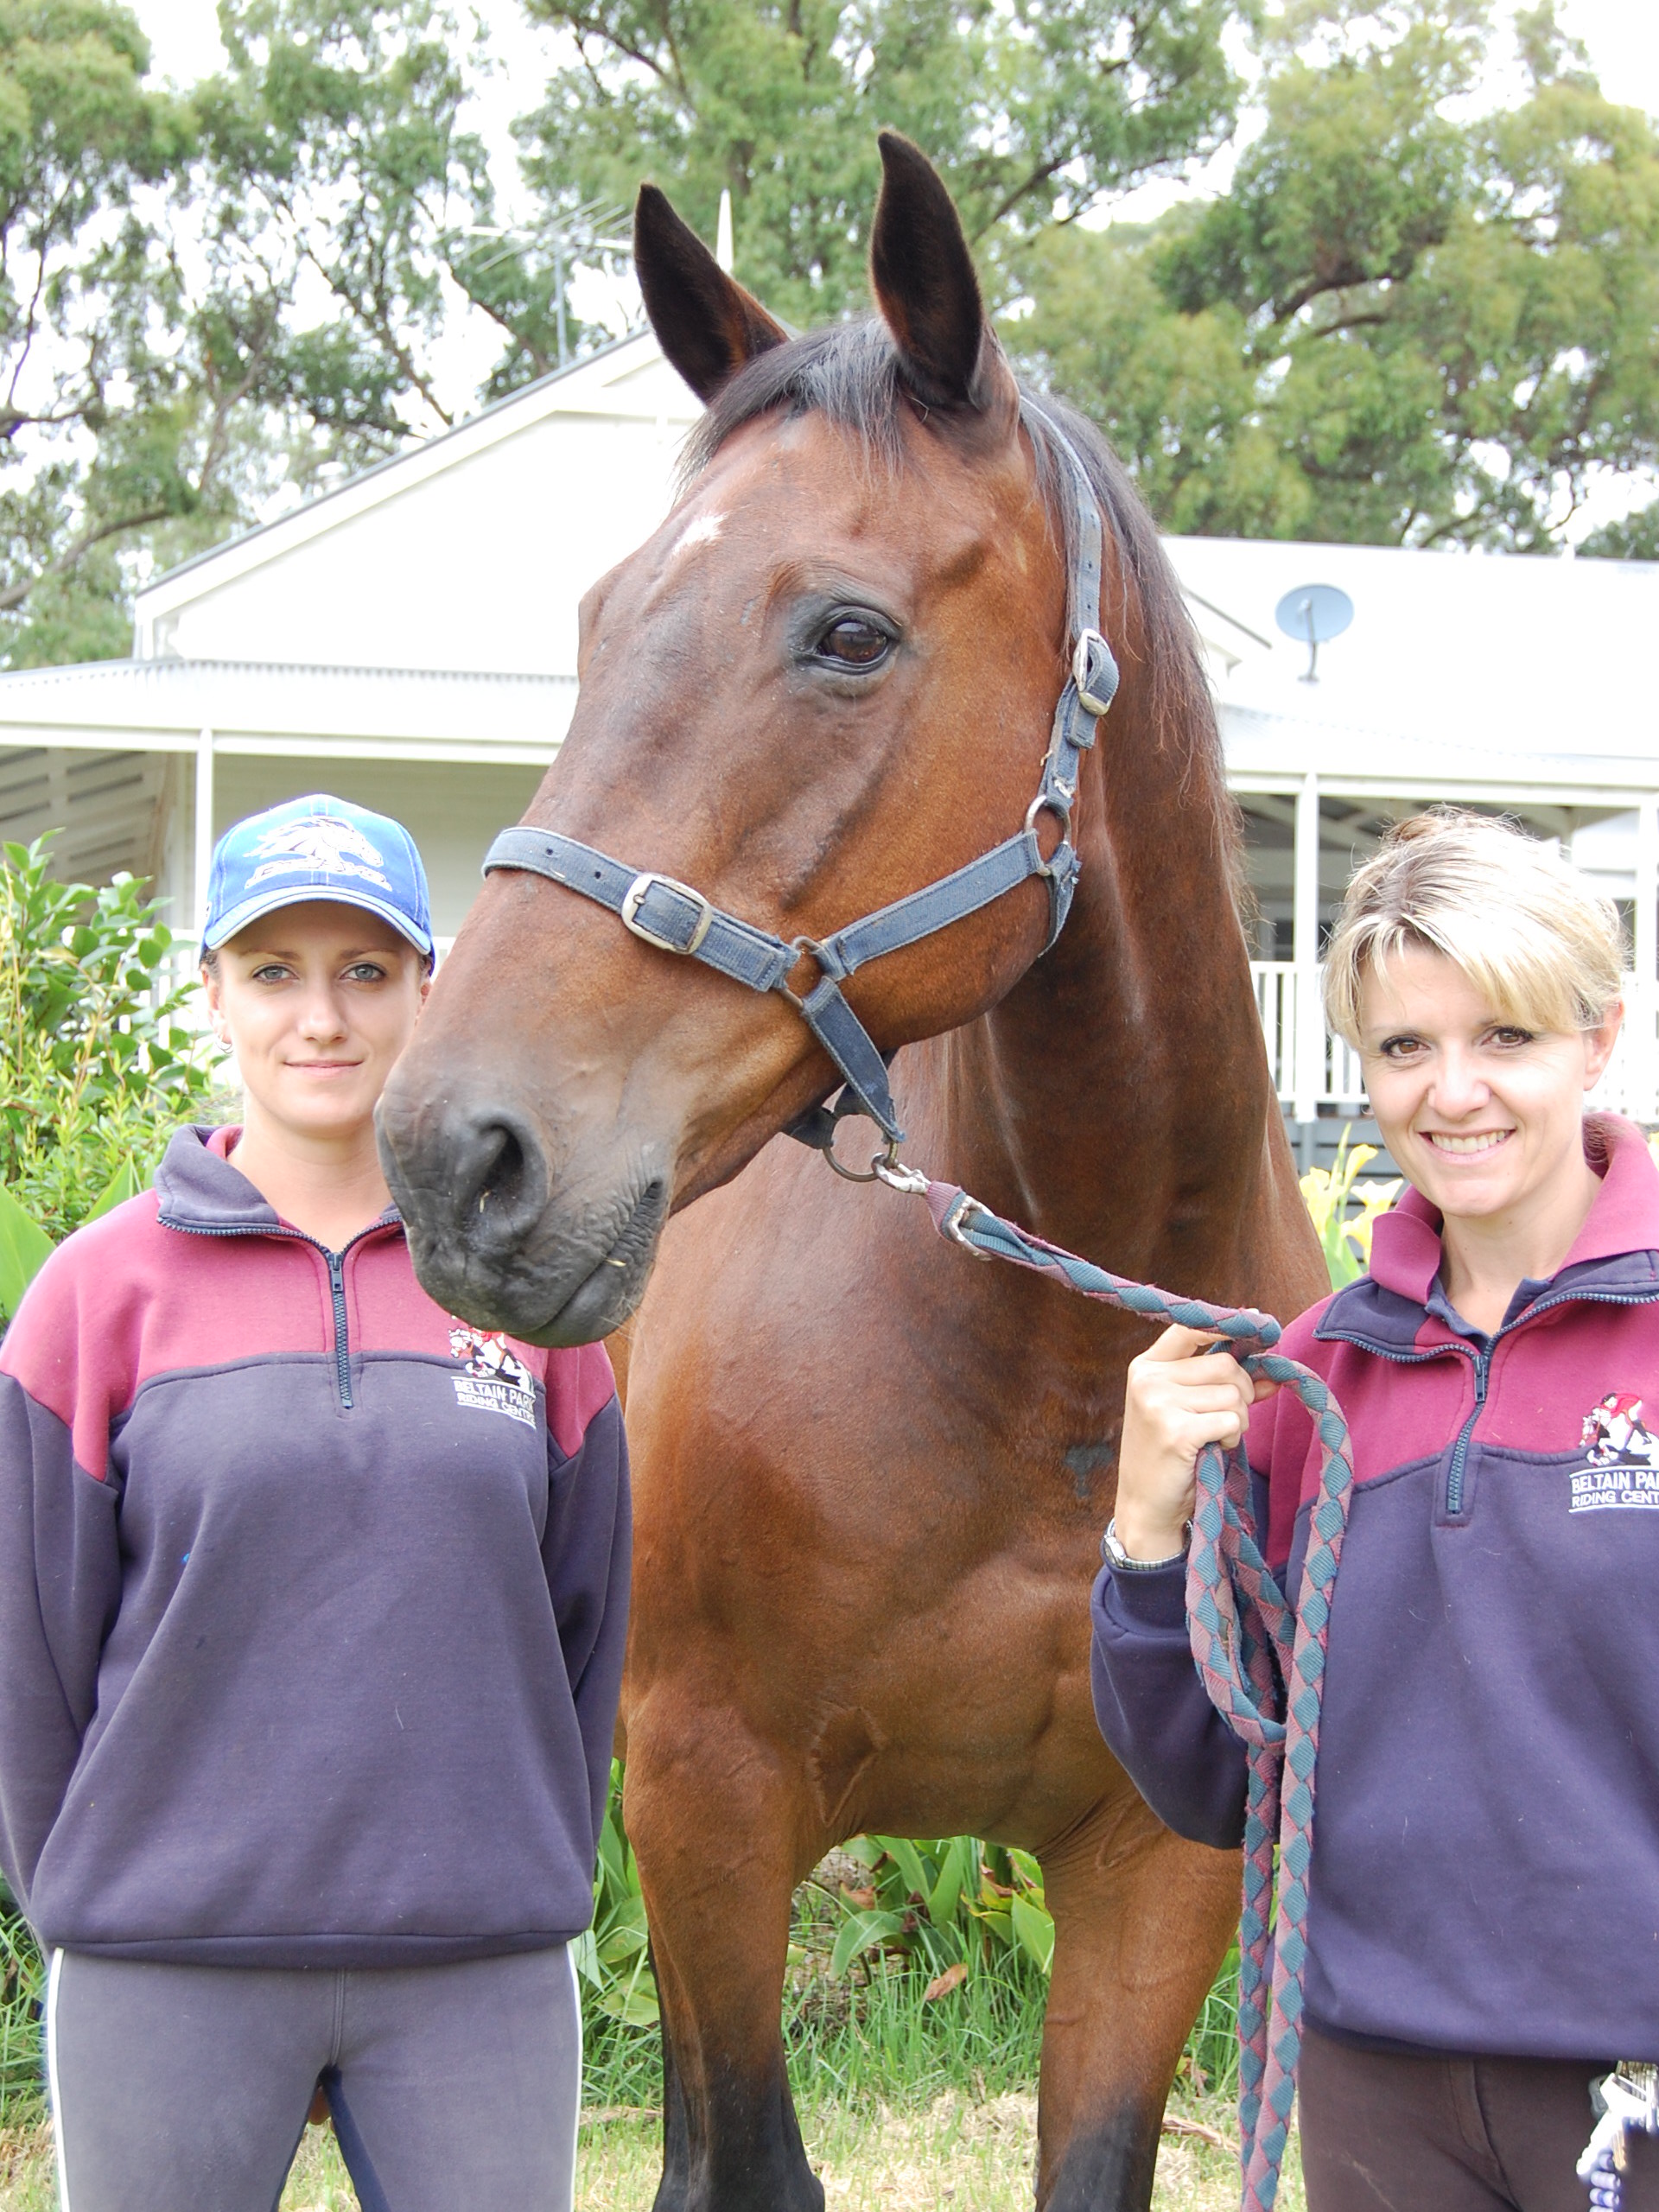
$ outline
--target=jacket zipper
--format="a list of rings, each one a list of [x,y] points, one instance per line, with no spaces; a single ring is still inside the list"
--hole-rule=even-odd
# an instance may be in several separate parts
[[[347,1315],[343,1275],[345,1253],[324,1249],[328,1268],[334,1325],[334,1351],[337,1383],[342,1409],[352,1410],[354,1403],[351,1388]]]
[[[1465,1465],[1471,1433],[1485,1402],[1492,1351],[1496,1342],[1496,1337],[1475,1352],[1473,1368],[1475,1397],[1473,1409],[1457,1436],[1448,1471],[1444,1508],[1448,1519],[1459,1517],[1462,1510]]]
[[[1659,1302],[1659,1290],[1629,1294],[1599,1293],[1573,1289],[1537,1300],[1512,1322],[1501,1326],[1478,1351],[1459,1339],[1425,1352],[1406,1354],[1386,1351],[1356,1334],[1333,1331],[1332,1336],[1396,1363],[1418,1363],[1448,1351],[1459,1351],[1472,1359],[1475,1391],[1475,1406],[1457,1436],[1449,1467],[1444,1503],[1448,1519],[1461,1516],[1467,1450],[1486,1398],[1491,1360],[1499,1340],[1507,1334],[1517,1332],[1537,1315],[1562,1305],[1577,1302],[1624,1306]]]
[[[337,1389],[342,1410],[354,1409],[354,1398],[351,1385],[349,1334],[344,1281],[344,1258],[359,1242],[392,1224],[378,1221],[353,1236],[338,1253],[298,1230],[283,1225],[256,1229],[208,1227],[168,1218],[162,1224],[184,1233],[205,1236],[229,1237],[255,1235],[285,1237],[307,1243],[323,1255],[328,1271],[334,1330],[334,1350]]]

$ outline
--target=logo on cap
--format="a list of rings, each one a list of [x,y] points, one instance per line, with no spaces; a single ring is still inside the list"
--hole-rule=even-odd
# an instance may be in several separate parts
[[[381,869],[382,854],[356,826],[335,817],[315,816],[298,822],[280,825],[264,833],[253,849],[261,864],[247,878],[248,888],[279,875],[296,872],[317,872],[359,879],[374,883],[390,893],[392,887]]]

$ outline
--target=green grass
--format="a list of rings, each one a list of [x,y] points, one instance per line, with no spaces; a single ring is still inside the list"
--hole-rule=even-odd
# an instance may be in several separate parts
[[[1046,1983],[1038,1968],[1007,1951],[944,1997],[927,2002],[928,1969],[912,1960],[875,1954],[861,1960],[839,1980],[830,1979],[828,1961],[842,1915],[827,1891],[809,1881],[798,1892],[782,2018],[785,2050],[797,2100],[860,2107],[922,2106],[951,2090],[982,2100],[1035,2086]],[[662,2097],[660,2038],[656,2027],[629,2027],[606,2015],[585,1990],[586,2101],[597,2108],[655,2111]]]
[[[43,1973],[39,1953],[22,1916],[7,1897],[0,1913],[0,2126],[26,2116],[41,2096],[40,2015],[43,1990]]]
[[[824,2179],[830,2212],[1024,2212],[1030,2203],[1045,1977],[1027,1958],[1005,1950],[942,1998],[926,2000],[927,1969],[912,1958],[872,1954],[837,1981],[826,1970],[842,1913],[829,1890],[809,1882],[798,1895],[783,2024],[790,2075],[810,2156]],[[627,2027],[605,2013],[585,1989],[585,2115],[577,2202],[580,2212],[648,2212],[660,2171],[662,2079],[659,2036],[654,2027]],[[54,2189],[51,2142],[40,2091],[38,2039],[39,1961],[16,1914],[0,1920],[0,2212],[53,2212]],[[1190,2038],[1171,2111],[1231,2139],[1236,1962],[1230,1959]],[[1154,2212],[1234,2212],[1238,2189],[1236,2160],[1201,2139],[1173,2137],[1162,2145]],[[282,2212],[356,2212],[356,2203],[330,2130],[308,2129],[282,2202]],[[1280,2200],[1284,2212],[1302,2212],[1294,2161]]]
[[[808,2154],[823,2181],[830,2212],[1030,2212],[1035,2133],[1035,2095],[1025,2091],[980,2101],[946,2092],[926,2104],[899,2107],[806,2104],[800,2115]],[[650,2212],[661,2171],[660,2123],[655,2115],[600,2115],[590,2109],[582,2133],[576,2195],[577,2212]],[[1159,2159],[1153,2212],[1237,2212],[1237,2162],[1204,2139],[1166,2136]],[[39,2126],[0,2133],[0,2212],[54,2212],[50,2130]],[[357,2212],[356,2201],[330,2131],[308,2128],[282,2200],[282,2212]],[[1214,2099],[1179,2107],[1183,2117],[1225,2133],[1231,2123],[1225,2107]],[[1304,2212],[1304,2197],[1294,2156],[1280,2196],[1281,2212]]]

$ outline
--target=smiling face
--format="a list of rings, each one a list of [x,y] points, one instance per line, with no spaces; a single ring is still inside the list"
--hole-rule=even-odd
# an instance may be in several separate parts
[[[1367,967],[1359,995],[1360,1046],[1372,1110],[1396,1166],[1451,1224],[1525,1234],[1530,1224],[1582,1209],[1594,1192],[1581,1142],[1584,1095],[1607,1067],[1623,1009],[1615,1002],[1599,1028],[1562,1034],[1532,1031],[1495,1009],[1453,961],[1418,944],[1393,954],[1382,977]]]
[[[372,1129],[374,1108],[393,1065],[410,1038],[428,987],[422,955],[377,916],[348,906],[321,900],[290,904],[252,924],[225,944],[203,979],[215,1028],[234,1051],[245,1090],[247,1123],[308,1141],[352,1145]]]

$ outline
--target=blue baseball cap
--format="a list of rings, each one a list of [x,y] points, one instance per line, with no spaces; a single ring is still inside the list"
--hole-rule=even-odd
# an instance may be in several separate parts
[[[429,957],[433,951],[428,884],[419,853],[407,830],[393,820],[327,794],[314,794],[284,803],[238,823],[219,839],[213,856],[202,950],[213,951],[252,922],[287,905],[320,899],[350,905],[376,914]]]

